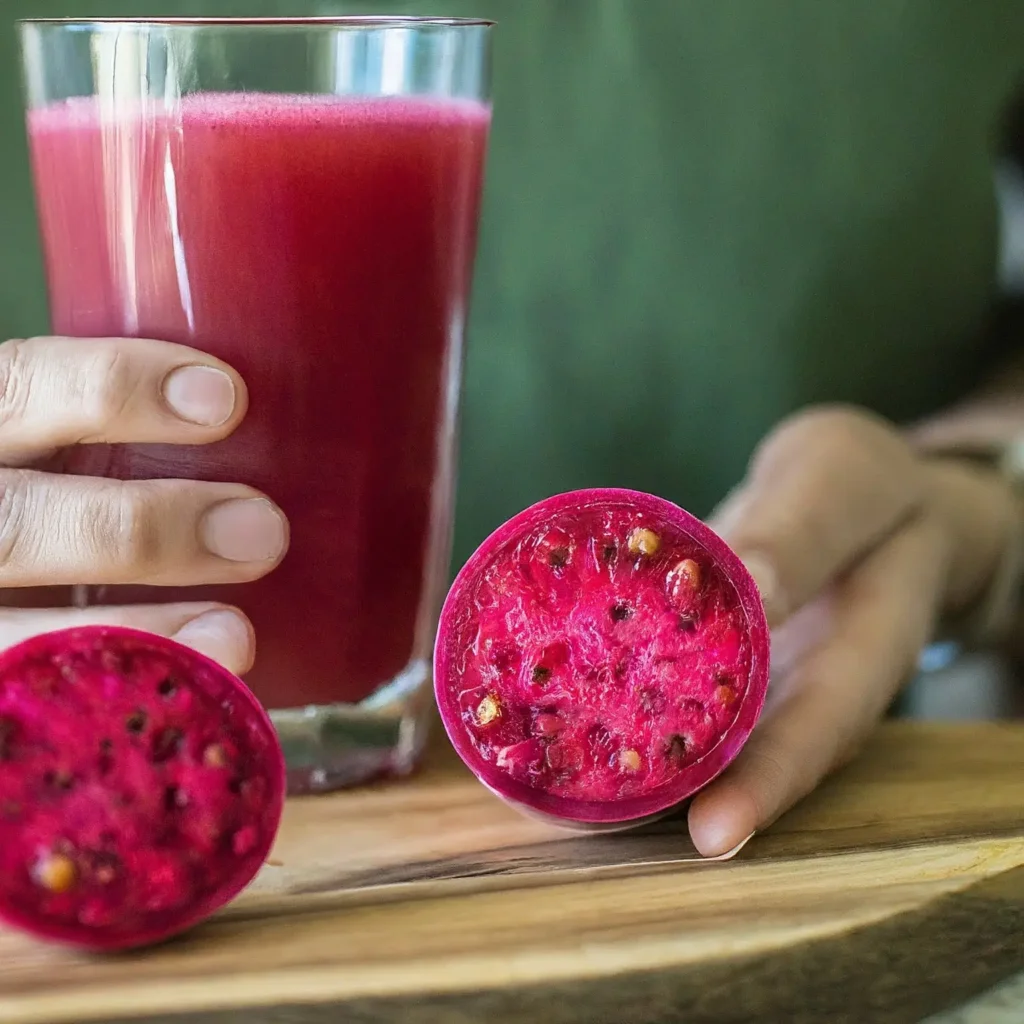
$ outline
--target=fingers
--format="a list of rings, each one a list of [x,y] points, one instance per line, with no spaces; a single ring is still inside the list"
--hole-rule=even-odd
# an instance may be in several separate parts
[[[273,569],[288,548],[288,526],[283,513],[257,491],[238,485],[178,481],[124,482],[0,470],[0,587],[135,583],[174,585],[241,582],[258,578]],[[244,418],[248,399],[244,382],[232,368],[209,355],[172,343],[140,339],[78,339],[45,337],[0,344],[0,465],[25,465],[60,448],[81,443],[135,443],[206,444],[229,435]],[[254,654],[253,628],[238,610],[207,603],[117,608],[4,610],[0,615],[0,645],[7,646],[34,634],[77,624],[110,622],[175,637],[239,673],[250,668]]]
[[[1017,529],[1022,512],[1020,502],[1010,485],[990,468],[960,460],[932,460],[927,463],[931,504],[950,537],[950,563],[945,589],[944,610],[955,615],[977,598],[990,582],[1007,550],[1013,532]]]
[[[208,656],[236,674],[243,674],[251,668],[255,654],[255,639],[251,624],[237,608],[211,603],[184,604],[120,607],[93,607],[81,609],[7,609],[0,612],[0,649],[5,649],[30,637],[55,630],[87,625],[118,625],[167,636]]]
[[[155,442],[175,444],[205,444],[229,435],[245,415],[248,396],[242,379],[232,368],[210,356],[177,344],[143,339],[80,339],[44,337],[0,343],[0,464],[25,464],[59,448],[80,443]]]
[[[979,400],[964,403],[953,409],[944,409],[940,414],[913,425],[907,431],[911,442],[921,450],[984,454],[1002,446],[1008,438],[1019,437],[1024,431],[1024,401],[1016,390],[1010,394],[1000,395],[987,394]]]
[[[816,595],[830,580],[922,508],[925,495],[922,471],[910,448],[890,426],[866,413],[828,409],[796,416],[771,435],[754,456],[747,478],[711,519],[711,524],[745,561],[760,586],[770,624],[775,626]]]
[[[811,790],[829,773],[857,750],[912,669],[932,630],[947,568],[946,535],[932,519],[921,519],[904,528],[865,559],[831,595],[830,626],[824,641],[809,651],[782,682],[747,744],[729,770],[694,799],[689,811],[689,826],[694,844],[705,857],[724,853],[754,831],[764,828]]]
[[[134,482],[54,475],[24,470],[0,470],[0,588],[43,585],[140,583],[159,586],[178,586],[249,581],[263,576],[279,563],[288,546],[288,524],[282,512],[260,493],[243,485],[167,480]]]

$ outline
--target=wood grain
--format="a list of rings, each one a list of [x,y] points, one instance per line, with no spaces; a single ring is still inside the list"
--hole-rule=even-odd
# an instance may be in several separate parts
[[[983,724],[942,726],[893,722],[882,728],[860,758],[728,863],[695,863],[682,817],[619,836],[573,837],[512,813],[477,785],[440,742],[418,778],[330,797],[293,800],[274,854],[255,885],[234,906],[185,939],[143,953],[104,959],[83,957],[0,931],[0,1021],[22,1024],[100,1021],[171,1022],[495,1022],[618,1024],[769,1020],[915,1022],[1024,966],[1024,725]]]

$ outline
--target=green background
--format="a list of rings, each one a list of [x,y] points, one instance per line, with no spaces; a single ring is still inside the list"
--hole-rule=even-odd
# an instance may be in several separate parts
[[[741,474],[753,444],[779,417],[807,402],[836,399],[863,403],[899,420],[920,415],[960,394],[980,368],[976,329],[993,295],[998,232],[990,169],[1000,114],[1024,67],[1024,2],[994,0],[438,0],[434,3],[137,2],[4,0],[4,16],[230,15],[392,12],[473,15],[495,17],[495,118],[466,367],[455,564],[498,522],[545,494],[580,486],[610,484],[653,489],[704,515]],[[0,337],[46,331],[45,303],[25,156],[14,32],[7,30],[0,46]]]

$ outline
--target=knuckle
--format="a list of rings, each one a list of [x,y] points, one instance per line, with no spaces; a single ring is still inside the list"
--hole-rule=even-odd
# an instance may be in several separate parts
[[[34,361],[31,357],[31,342],[13,338],[0,344],[0,428],[17,421],[23,417],[28,406],[32,383]]]
[[[144,485],[127,485],[118,481],[111,481],[103,486],[97,499],[89,503],[82,516],[81,533],[87,539],[89,546],[103,559],[121,566],[129,578],[134,579],[142,576],[160,561],[163,547],[158,504],[152,491]]]
[[[920,505],[925,498],[927,478],[908,441],[891,423],[871,411],[840,404],[824,404],[805,408],[784,419],[762,440],[751,457],[750,477],[762,482],[799,478],[808,485],[834,490],[830,506],[838,507],[840,494],[848,509],[862,508],[869,502],[879,515],[888,515],[894,510]]]
[[[162,502],[156,488],[143,484],[96,480],[87,486],[32,470],[0,469],[0,585],[46,585],[47,575],[55,572],[62,577],[79,570],[129,583],[142,581],[163,561],[167,548],[163,527]]]
[[[97,438],[103,426],[120,418],[138,393],[140,372],[129,354],[113,342],[66,341],[58,344],[52,339],[31,338],[26,340],[14,339],[0,343],[0,428],[12,428],[28,417],[49,419],[55,417],[81,423],[80,433],[74,440],[88,442]]]
[[[803,408],[782,419],[764,440],[755,453],[756,461],[763,461],[784,448],[788,453],[797,446],[806,457],[844,457],[863,449],[877,445],[882,437],[889,445],[896,436],[890,424],[870,411],[842,403],[824,403]]]
[[[846,403],[835,402],[833,403],[818,403],[797,411],[786,421],[795,429],[799,429],[811,433],[825,432],[833,436],[858,435],[867,430],[877,429],[884,421],[868,410]]]
[[[99,426],[111,423],[121,418],[138,390],[139,374],[130,356],[114,344],[105,344],[95,348],[81,364],[74,385],[75,398],[80,404],[85,422]],[[89,437],[82,437],[81,441],[88,441]]]
[[[23,550],[33,543],[33,532],[25,528],[31,521],[31,492],[28,473],[20,470],[5,470],[0,475],[0,570],[32,558],[32,552]]]

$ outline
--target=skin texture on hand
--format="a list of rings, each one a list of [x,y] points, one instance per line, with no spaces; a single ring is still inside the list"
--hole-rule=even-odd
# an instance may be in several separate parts
[[[1018,512],[1012,493],[996,474],[965,462],[925,458],[897,428],[869,412],[847,407],[810,408],[779,425],[754,452],[746,477],[709,521],[741,556],[758,582],[773,632],[772,678],[762,720],[732,767],[692,801],[688,823],[695,846],[706,856],[720,855],[771,823],[856,752],[910,674],[942,617],[960,612],[978,598],[999,561]]]
[[[60,449],[77,444],[127,442],[202,445],[227,437],[243,421],[247,407],[246,385],[230,366],[184,346],[143,339],[75,339],[43,337],[0,344],[0,590],[82,584],[194,585],[251,581],[269,573],[283,558],[288,546],[288,520],[269,498],[244,485],[183,480],[123,481],[52,474],[32,468]],[[207,603],[75,609],[0,608],[0,648],[37,633],[88,623],[122,624],[170,636],[207,654],[237,673],[250,668],[255,650],[252,626],[238,609]]]

